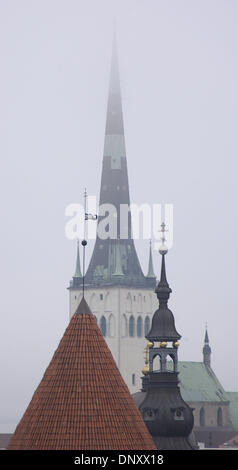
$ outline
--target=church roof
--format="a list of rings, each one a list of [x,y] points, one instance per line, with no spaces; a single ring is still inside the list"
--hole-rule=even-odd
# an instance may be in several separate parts
[[[230,401],[227,394],[216,376],[214,372],[210,367],[206,367],[203,362],[179,361],[179,368],[178,366],[179,373],[180,387],[182,396],[185,401],[196,402],[196,401],[207,402],[225,402]],[[171,360],[167,366],[172,368],[172,363]]]
[[[84,450],[89,449],[113,449],[118,450],[155,449],[154,443],[132,398],[127,387],[122,378],[110,351],[92,314],[84,301],[73,316],[43,377],[33,396],[31,401],[15,431],[8,449],[33,449],[37,450],[54,449]]]
[[[226,392],[219,381],[214,372],[210,367],[206,367],[203,362],[178,361],[178,365],[180,390],[183,400],[187,402],[228,402],[230,399],[230,393]],[[238,391],[236,395],[237,403],[234,398],[234,420],[236,420],[237,428],[238,430]],[[144,396],[145,396],[145,392],[139,392],[133,395],[138,407],[142,402]],[[172,370],[173,366],[171,360],[167,364],[168,370]]]

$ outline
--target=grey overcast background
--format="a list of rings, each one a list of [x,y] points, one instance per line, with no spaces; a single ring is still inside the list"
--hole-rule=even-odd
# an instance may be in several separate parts
[[[1,159],[0,183],[1,227],[0,259],[1,285],[0,306],[1,320],[0,355],[0,432],[12,431],[22,415],[51,358],[68,323],[69,304],[67,287],[75,269],[76,243],[65,238],[65,207],[72,202],[81,203],[85,185],[89,194],[99,195],[114,18],[116,18],[131,202],[136,203],[174,203],[174,244],[167,257],[167,274],[173,291],[170,304],[175,316],[177,328],[182,335],[179,353],[181,360],[201,361],[206,321],[212,350],[212,366],[226,390],[238,390],[237,357],[238,298],[237,277],[237,216],[238,34],[238,0],[131,0],[115,2],[103,0],[27,0],[0,0],[0,45],[1,67],[0,81]],[[143,268],[147,270],[149,241],[137,241],[136,246]],[[156,273],[160,270],[160,255],[153,252]],[[94,243],[90,241],[87,254],[88,260]]]

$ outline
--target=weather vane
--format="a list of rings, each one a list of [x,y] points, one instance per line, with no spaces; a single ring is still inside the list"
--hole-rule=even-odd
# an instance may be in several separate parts
[[[159,250],[159,253],[162,254],[166,254],[168,251],[168,249],[165,243],[166,242],[165,233],[166,232],[168,232],[169,231],[165,229],[166,225],[163,221],[161,224],[161,230],[158,232],[161,232],[162,235],[160,239],[161,241],[161,246]]]
[[[88,197],[86,188],[85,187],[84,194],[84,208],[85,220],[97,220],[97,214],[92,214],[87,212],[87,197]]]

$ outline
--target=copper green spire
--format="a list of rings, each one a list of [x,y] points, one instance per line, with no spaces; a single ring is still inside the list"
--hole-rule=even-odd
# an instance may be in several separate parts
[[[81,278],[82,278],[81,270],[80,265],[79,247],[79,240],[77,240],[77,251],[76,264],[76,268],[75,272],[74,277]]]
[[[156,277],[154,273],[153,263],[152,252],[151,243],[151,239],[150,241],[150,245],[149,256],[149,260],[148,271],[147,278],[154,278]]]

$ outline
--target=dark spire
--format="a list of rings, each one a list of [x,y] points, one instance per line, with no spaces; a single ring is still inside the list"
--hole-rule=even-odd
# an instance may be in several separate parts
[[[162,254],[161,273],[160,280],[155,290],[157,294],[157,298],[159,299],[160,305],[167,305],[168,300],[172,291],[170,287],[169,286],[166,276],[165,257],[165,253]]]
[[[85,278],[85,285],[111,285],[120,284],[128,286],[155,287],[155,278],[146,278],[143,273],[140,264],[135,248],[132,236],[131,221],[131,215],[130,210],[125,211],[123,216],[120,208],[130,208],[129,187],[126,156],[122,106],[119,73],[118,57],[116,39],[114,34],[112,54],[108,101],[107,108],[106,126],[100,195],[100,209],[105,204],[109,204],[116,209],[116,224],[114,236],[111,235],[103,240],[98,231],[96,241],[92,255]],[[106,220],[112,224],[114,213],[112,217],[105,212],[99,210],[98,221],[98,228],[102,226],[102,221],[106,226]],[[117,271],[121,271],[124,275],[117,276],[113,275]]]
[[[205,365],[206,366],[210,367],[211,365],[211,349],[209,343],[208,333],[207,331],[207,327],[206,325],[205,337],[204,341],[203,354],[203,361]]]
[[[149,341],[176,341],[182,337],[177,331],[175,327],[174,317],[172,311],[168,307],[168,301],[170,294],[172,291],[168,283],[166,275],[165,258],[166,252],[162,252],[161,274],[159,282],[155,290],[157,297],[159,301],[159,308],[154,314],[152,321],[151,329],[146,337]]]

